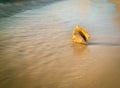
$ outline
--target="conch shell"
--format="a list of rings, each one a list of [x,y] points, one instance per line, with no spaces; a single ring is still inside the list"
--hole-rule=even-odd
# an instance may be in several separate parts
[[[72,37],[72,41],[75,43],[83,44],[87,44],[88,39],[89,41],[90,36],[87,31],[83,28],[79,26],[76,26],[74,30],[73,29]]]

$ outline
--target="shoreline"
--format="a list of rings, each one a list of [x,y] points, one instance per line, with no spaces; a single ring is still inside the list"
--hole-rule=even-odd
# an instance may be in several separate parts
[[[57,0],[46,0],[44,1],[23,1],[19,2],[7,3],[0,3],[0,18],[7,17],[8,17],[17,13],[27,11],[25,10],[29,10],[40,7],[45,6],[52,3],[59,1]]]

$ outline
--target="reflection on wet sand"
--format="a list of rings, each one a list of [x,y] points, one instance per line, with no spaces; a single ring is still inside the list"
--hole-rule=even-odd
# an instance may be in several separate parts
[[[87,55],[89,52],[88,47],[87,49],[87,45],[75,44],[72,45],[73,51],[73,52],[75,55],[76,56],[82,57],[87,56]]]

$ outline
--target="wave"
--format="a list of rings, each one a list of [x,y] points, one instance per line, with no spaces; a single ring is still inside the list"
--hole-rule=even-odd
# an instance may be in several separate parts
[[[31,9],[37,6],[42,6],[46,5],[55,1],[61,1],[59,0],[33,0],[35,1],[31,0],[0,0],[0,17],[7,17],[19,12]]]

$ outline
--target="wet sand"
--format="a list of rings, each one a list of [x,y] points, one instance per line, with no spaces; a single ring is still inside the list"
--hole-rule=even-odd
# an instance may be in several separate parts
[[[26,11],[12,16],[7,18],[1,18],[0,21],[0,88],[119,88],[120,86],[120,53],[119,55],[120,49],[120,27],[118,24],[119,21],[116,21],[116,18],[119,18],[119,4],[115,4],[117,3],[105,0],[65,0],[67,1],[62,1],[51,4],[42,8],[31,10]],[[78,24],[85,28],[91,34],[91,38],[86,47],[85,45],[73,44],[71,41],[72,32],[74,27]]]
[[[115,4],[116,10],[117,14],[118,12],[116,19],[116,23],[118,27],[119,25],[119,29],[120,27],[119,23],[120,25],[120,1],[118,0],[110,0],[111,3]]]

